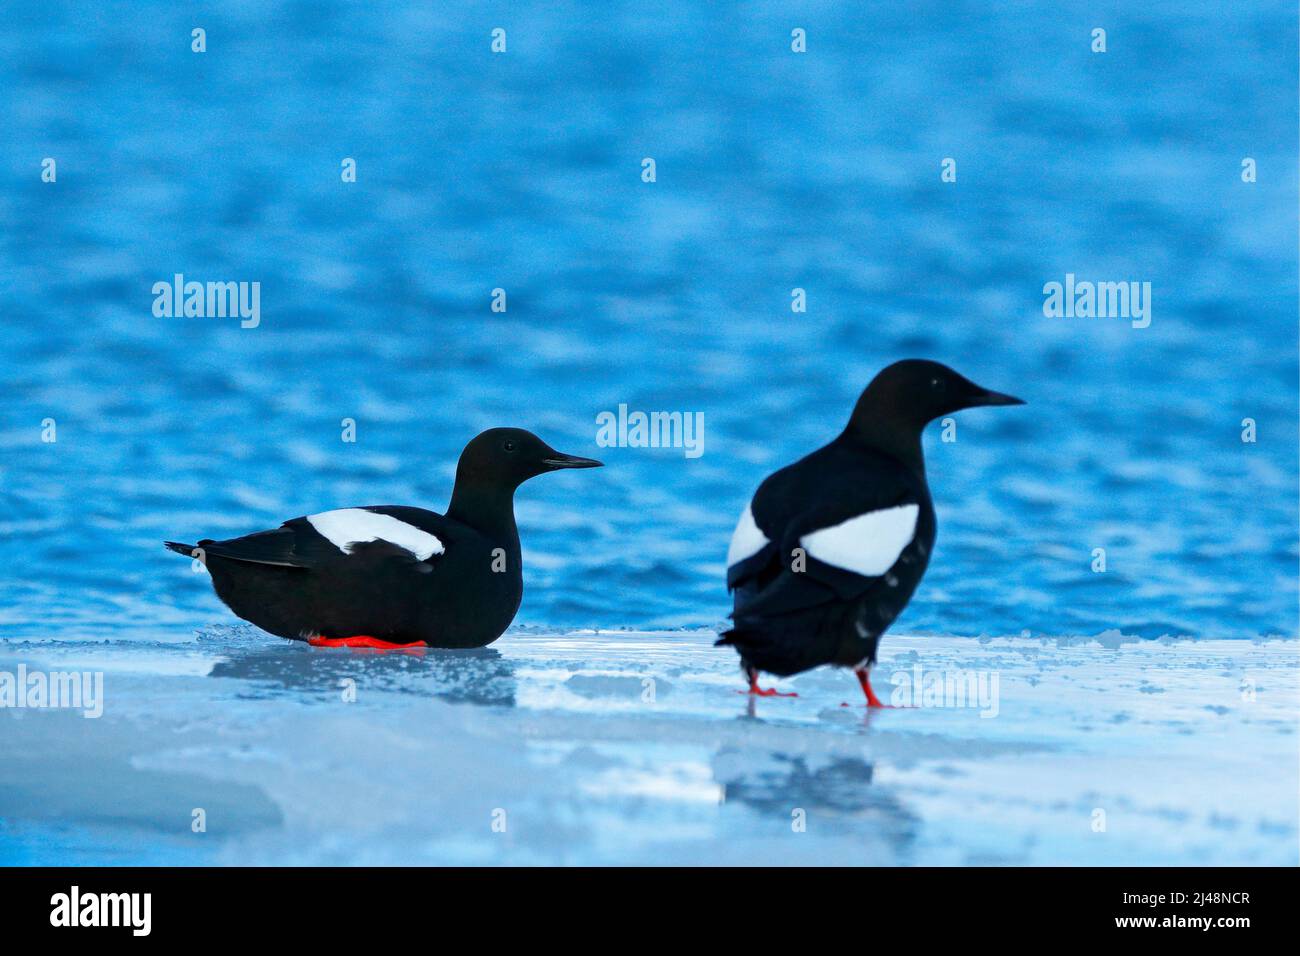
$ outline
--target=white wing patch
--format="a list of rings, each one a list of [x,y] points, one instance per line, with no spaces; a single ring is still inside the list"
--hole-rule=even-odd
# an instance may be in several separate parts
[[[436,536],[390,516],[356,508],[335,510],[308,516],[306,520],[323,536],[345,553],[351,553],[350,544],[381,540],[386,541],[408,550],[422,561],[435,554],[443,554],[444,546]]]
[[[918,504],[906,504],[860,515],[833,526],[803,535],[799,541],[807,552],[822,562],[865,576],[880,576],[890,569],[914,537],[919,511]]]
[[[727,566],[730,567],[743,560],[752,556],[768,544],[768,540],[756,524],[752,514],[751,506],[747,504],[741,515],[731,540],[727,556]]]

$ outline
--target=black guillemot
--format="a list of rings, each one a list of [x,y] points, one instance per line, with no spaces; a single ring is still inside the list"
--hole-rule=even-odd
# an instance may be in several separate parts
[[[882,706],[867,678],[882,634],[908,603],[928,564],[936,532],[935,514],[926,479],[921,437],[925,425],[942,415],[970,407],[1024,404],[1022,400],[978,386],[946,366],[929,360],[904,360],[884,368],[863,391],[843,432],[827,445],[764,479],[741,515],[728,551],[727,585],[734,593],[733,625],[716,643],[736,647],[752,693],[767,696],[778,692],[757,687],[758,671],[785,677],[825,664],[854,668],[870,708]]]
[[[374,506],[328,511],[287,521],[278,528],[222,541],[204,539],[194,545],[166,542],[166,548],[198,559],[208,568],[216,594],[236,615],[273,634],[322,646],[389,647],[420,646],[465,648],[486,646],[498,638],[514,618],[522,599],[521,548],[513,510],[513,493],[527,479],[552,470],[598,467],[599,461],[559,453],[527,430],[495,427],[472,439],[461,454],[447,515],[408,506]]]

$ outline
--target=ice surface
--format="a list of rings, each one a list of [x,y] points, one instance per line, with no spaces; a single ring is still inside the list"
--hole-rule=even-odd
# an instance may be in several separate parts
[[[887,637],[874,681],[885,699],[905,675],[971,671],[997,692],[996,708],[919,707],[866,713],[851,674],[826,668],[779,683],[799,697],[753,700],[734,692],[742,685],[733,652],[711,647],[714,632],[512,632],[486,651],[395,653],[308,649],[238,625],[207,630],[191,643],[10,643],[0,647],[0,669],[102,670],[106,705],[99,720],[66,710],[0,710],[0,863],[424,864],[738,863],[837,864],[1296,864],[1297,856],[1296,641],[1129,641],[1114,633],[1097,639]],[[190,831],[195,808],[206,811],[206,833]],[[345,701],[348,678],[355,682],[355,702]]]

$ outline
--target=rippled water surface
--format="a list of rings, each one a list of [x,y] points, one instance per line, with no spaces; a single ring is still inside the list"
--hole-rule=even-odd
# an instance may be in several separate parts
[[[476,4],[235,3],[197,13],[169,3],[46,3],[7,10],[0,38],[0,297],[4,326],[0,436],[0,636],[181,638],[226,615],[201,576],[159,542],[235,535],[332,507],[383,502],[445,507],[457,453],[479,429],[505,423],[532,428],[561,450],[606,459],[606,470],[543,477],[520,491],[526,589],[520,623],[559,626],[711,627],[727,614],[722,561],[735,517],[762,476],[834,436],[873,372],[900,356],[932,356],[1030,404],[957,415],[957,442],[926,438],[940,527],[935,562],[897,629],[911,632],[1255,636],[1297,630],[1296,15],[1284,5],[1222,5],[1194,13],[1164,1],[1106,13],[1109,52],[1090,53],[1086,4],[802,6],[756,3],[728,12],[704,3],[486,8]],[[1042,285],[1066,277],[1152,283],[1152,323],[1043,317]],[[704,413],[705,453],[596,447],[595,416],[618,408]],[[261,321],[153,317],[151,286],[172,277],[261,282]],[[489,53],[492,27],[507,27],[508,53]],[[789,52],[792,27],[808,30],[808,53]],[[190,52],[192,27],[206,28],[208,52]],[[40,182],[42,158],[57,159],[57,183]],[[342,158],[357,159],[357,183],[340,182]],[[957,159],[957,183],[939,181],[944,157]],[[507,290],[508,312],[490,311],[492,289]],[[794,287],[807,290],[808,312],[791,313]],[[642,158],[656,159],[657,183],[641,182]],[[1240,180],[1245,156],[1257,161],[1258,182]],[[357,442],[340,441],[342,419],[356,420]],[[1255,420],[1259,441],[1242,443],[1244,418]],[[1106,549],[1106,573],[1091,570],[1095,548]]]

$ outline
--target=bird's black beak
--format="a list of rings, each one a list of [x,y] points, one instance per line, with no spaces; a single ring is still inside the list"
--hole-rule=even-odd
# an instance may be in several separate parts
[[[969,397],[967,407],[1025,405],[1026,401],[1008,394],[980,389]]]
[[[603,463],[595,459],[573,456],[557,452],[550,452],[541,462],[547,466],[548,470],[575,469],[601,467]]]

